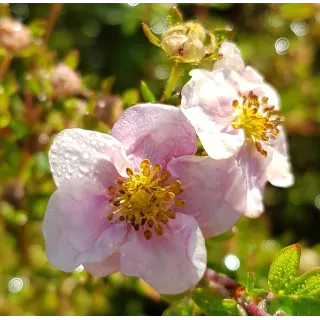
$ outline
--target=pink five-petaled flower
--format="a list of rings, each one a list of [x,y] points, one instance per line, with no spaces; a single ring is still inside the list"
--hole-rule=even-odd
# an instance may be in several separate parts
[[[181,110],[193,125],[208,155],[214,159],[226,159],[235,155],[237,160],[246,176],[248,189],[246,215],[254,218],[263,212],[263,193],[266,182],[270,181],[274,186],[287,187],[292,185],[294,180],[288,155],[285,133],[281,125],[283,119],[278,113],[280,106],[278,94],[269,84],[265,83],[261,75],[249,66],[245,66],[239,50],[234,44],[226,42],[222,45],[220,52],[224,57],[216,63],[212,72],[197,69],[190,72],[192,78],[184,87],[182,91],[182,101]]]
[[[52,172],[58,188],[49,201],[43,225],[48,259],[57,267],[68,273],[81,264],[92,274],[102,277],[121,270],[125,275],[141,277],[161,293],[172,294],[183,292],[196,284],[202,276],[206,267],[206,251],[203,236],[213,236],[228,230],[240,217],[245,207],[246,186],[242,173],[233,160],[214,161],[209,157],[194,157],[197,147],[197,141],[195,131],[177,107],[155,104],[145,104],[129,108],[120,118],[114,126],[111,135],[78,129],[68,129],[61,132],[56,138],[50,150],[49,157]]]

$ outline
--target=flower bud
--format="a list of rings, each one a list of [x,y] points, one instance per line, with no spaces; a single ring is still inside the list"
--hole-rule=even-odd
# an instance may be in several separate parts
[[[7,51],[15,52],[21,50],[25,48],[29,45],[30,41],[30,33],[29,29],[19,22],[11,19],[0,19],[0,47],[4,47]]]
[[[201,25],[197,23],[190,22],[188,23],[179,25],[171,27],[165,31],[162,35],[160,46],[169,56],[178,62],[189,63],[198,63],[202,61],[206,56],[211,54],[214,52],[215,46],[214,39],[213,35],[206,31]]]
[[[96,109],[95,111],[98,119],[106,124],[111,128],[118,119],[123,112],[123,104],[121,100],[118,96],[112,96],[104,95],[99,98],[96,105]]]
[[[81,86],[81,79],[77,73],[65,64],[61,63],[61,64],[56,65],[51,74],[51,83],[55,94],[59,96],[71,96],[76,94],[80,92]]]

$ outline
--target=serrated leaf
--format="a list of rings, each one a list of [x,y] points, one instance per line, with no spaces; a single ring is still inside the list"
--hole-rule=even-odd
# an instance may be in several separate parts
[[[232,30],[226,29],[217,29],[213,31],[213,33],[215,37],[216,42],[216,46],[220,47],[223,42],[229,40],[230,40],[232,34]]]
[[[159,47],[160,45],[160,41],[158,37],[154,35],[150,28],[149,27],[149,26],[144,23],[142,23],[142,27],[145,35],[151,43]]]
[[[312,297],[304,296],[277,296],[270,301],[269,308],[269,313],[274,314],[279,311],[283,311],[286,315],[291,316],[289,315],[296,316],[315,316],[320,315],[320,299],[316,299]]]
[[[307,272],[300,276],[290,283],[290,285],[285,289],[285,293],[287,294],[304,295],[310,295],[316,293],[320,291],[320,267],[318,267]]]
[[[140,85],[142,96],[146,102],[152,102],[152,103],[156,101],[156,99],[152,92],[149,88],[147,84],[143,81],[141,81],[141,85]]]
[[[194,313],[194,306],[193,301],[186,297],[178,301],[174,301],[170,306],[170,307],[163,312],[163,316],[192,316]]]
[[[78,50],[73,50],[67,54],[64,59],[64,63],[72,69],[76,69],[79,63],[79,54]]]
[[[175,6],[173,6],[170,10],[166,19],[166,22],[168,26],[173,26],[184,23],[183,22],[183,17],[179,9]]]
[[[198,306],[206,315],[227,316],[234,316],[241,315],[237,307],[237,302],[232,299],[223,299],[219,293],[207,288],[199,289],[195,290],[192,294],[192,298]]]
[[[283,249],[279,252],[275,259],[272,263],[270,267],[268,278],[268,284],[271,291],[275,293],[283,293],[290,282],[291,282],[295,279],[299,265],[301,253],[301,249],[298,244],[294,244]]]

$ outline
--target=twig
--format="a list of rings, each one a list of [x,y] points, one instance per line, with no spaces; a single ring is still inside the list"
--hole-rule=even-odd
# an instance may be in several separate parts
[[[62,5],[61,3],[53,3],[49,19],[47,24],[46,27],[44,39],[44,45],[47,46],[52,30],[54,26],[59,12],[60,12]]]

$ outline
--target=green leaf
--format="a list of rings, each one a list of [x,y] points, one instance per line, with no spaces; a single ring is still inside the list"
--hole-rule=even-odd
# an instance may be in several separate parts
[[[167,25],[172,26],[178,25],[183,23],[183,17],[179,9],[175,6],[173,6],[170,10],[166,19],[166,21]]]
[[[29,29],[31,33],[34,38],[42,37],[45,33],[47,22],[46,20],[42,19],[36,19],[38,20],[33,20],[31,24],[29,25]]]
[[[144,23],[142,23],[142,27],[145,35],[151,43],[159,47],[160,46],[160,42],[159,38],[154,35],[149,27],[149,26]]]
[[[289,283],[295,279],[299,265],[301,252],[301,248],[298,244],[294,244],[283,249],[279,252],[275,259],[272,263],[270,267],[268,278],[268,284],[271,291],[275,293],[284,293],[285,290]]]
[[[289,315],[296,316],[313,316],[320,315],[320,299],[316,299],[312,297],[304,296],[277,296],[270,301],[269,308],[269,313],[274,314],[278,311],[283,311],[286,315],[291,316]]]
[[[135,89],[128,89],[130,90],[126,90],[122,95],[122,101],[125,107],[131,106],[137,103],[138,102],[140,97],[139,90]]]
[[[213,31],[214,36],[215,36],[216,44],[219,48],[223,42],[231,39],[232,34],[232,30],[226,29],[217,29]]]
[[[192,316],[194,313],[194,305],[193,301],[186,297],[184,299],[177,301],[173,302],[170,306],[169,308],[164,311],[163,316]]]
[[[156,101],[156,99],[152,92],[149,88],[147,84],[143,81],[141,81],[141,87],[140,85],[142,96],[146,102],[152,102],[152,103]]]
[[[206,288],[202,289],[202,288],[193,292],[192,297],[195,302],[199,307],[206,315],[227,316],[234,316],[241,315],[237,307],[237,302],[232,299],[223,299],[219,293],[210,289]]]
[[[247,279],[246,288],[248,292],[252,291],[254,289],[255,283],[254,273],[252,272],[248,272],[247,275]]]
[[[286,295],[287,294],[304,295],[310,295],[316,293],[320,290],[320,267],[313,269],[297,278],[292,282],[290,284],[285,290]]]
[[[64,59],[64,63],[72,69],[76,69],[79,63],[79,54],[78,50],[72,50],[72,51],[68,53]]]
[[[115,76],[111,76],[106,78],[102,81],[101,85],[101,89],[103,92],[108,94],[111,93],[112,89],[113,86],[116,79],[116,77]]]

